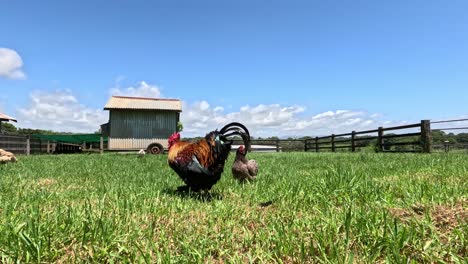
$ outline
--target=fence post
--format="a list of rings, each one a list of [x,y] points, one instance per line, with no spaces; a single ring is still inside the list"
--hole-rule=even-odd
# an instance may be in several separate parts
[[[448,152],[450,150],[450,146],[449,143],[451,143],[447,140],[445,141],[444,142],[444,148],[445,152]]]
[[[280,152],[280,142],[278,138],[276,141],[276,152]]]
[[[431,153],[432,147],[432,137],[431,133],[430,120],[422,120],[421,123],[421,138],[422,152],[425,153]]]
[[[335,146],[335,134],[332,134],[331,139],[332,148],[332,152],[335,152],[336,151]]]
[[[101,136],[100,139],[100,154],[103,154],[104,150],[103,136]]]
[[[47,144],[47,154],[51,153],[50,152],[50,142],[48,139]]]
[[[356,131],[352,131],[351,140],[351,144],[352,152],[355,152],[356,148],[356,144],[355,140],[356,136]]]
[[[383,127],[379,127],[378,130],[378,150],[381,152],[385,151],[384,150],[384,146],[383,133],[384,135]]]
[[[30,153],[30,137],[28,134],[26,141],[26,155],[28,155],[29,157]]]
[[[307,152],[308,149],[307,148],[308,139],[305,139],[304,142],[304,152]]]
[[[318,152],[319,152],[319,151],[318,136],[317,138],[316,136],[315,141],[315,151]]]

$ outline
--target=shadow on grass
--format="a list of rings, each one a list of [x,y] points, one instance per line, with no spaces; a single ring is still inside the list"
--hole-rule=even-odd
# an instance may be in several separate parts
[[[203,202],[209,202],[215,200],[220,200],[224,199],[222,193],[215,191],[200,191],[196,192],[191,190],[185,186],[181,186],[176,189],[172,189],[168,188],[164,189],[163,192],[164,193],[168,195],[178,196],[182,198],[185,198],[197,200]]]

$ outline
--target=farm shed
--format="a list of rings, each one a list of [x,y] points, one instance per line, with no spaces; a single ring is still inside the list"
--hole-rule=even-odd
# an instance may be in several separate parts
[[[109,123],[101,125],[102,134],[108,137],[108,150],[134,150],[145,149],[149,152],[155,154],[163,152],[168,146],[167,138],[176,131],[182,109],[181,100],[175,99],[146,98],[138,97],[112,96],[104,107],[104,110],[109,110]]]

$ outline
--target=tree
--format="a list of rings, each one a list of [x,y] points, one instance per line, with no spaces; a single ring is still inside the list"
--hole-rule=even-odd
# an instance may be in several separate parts
[[[468,133],[461,133],[456,136],[457,142],[462,143],[468,143]]]
[[[2,123],[1,125],[1,129],[2,131],[0,132],[13,133],[17,133],[17,129],[13,124],[9,123]]]
[[[184,127],[183,128],[183,124],[180,120],[177,124],[177,132],[182,132]]]
[[[444,131],[440,131],[436,130],[431,132],[433,133],[432,134],[433,144],[442,144],[447,136],[445,132]]]

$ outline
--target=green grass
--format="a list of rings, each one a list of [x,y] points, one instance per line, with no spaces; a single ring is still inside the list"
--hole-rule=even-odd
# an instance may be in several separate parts
[[[374,263],[378,262],[399,263],[466,263],[468,229],[467,224],[468,154],[393,154],[283,153],[261,154],[251,153],[249,157],[257,159],[260,169],[258,180],[252,184],[239,185],[230,174],[231,156],[222,179],[209,194],[180,194],[174,191],[182,183],[166,164],[166,156],[102,155],[21,156],[19,163],[2,165],[0,169],[0,263],[27,262],[38,262],[181,263]],[[259,205],[269,201],[273,202],[268,207]]]

